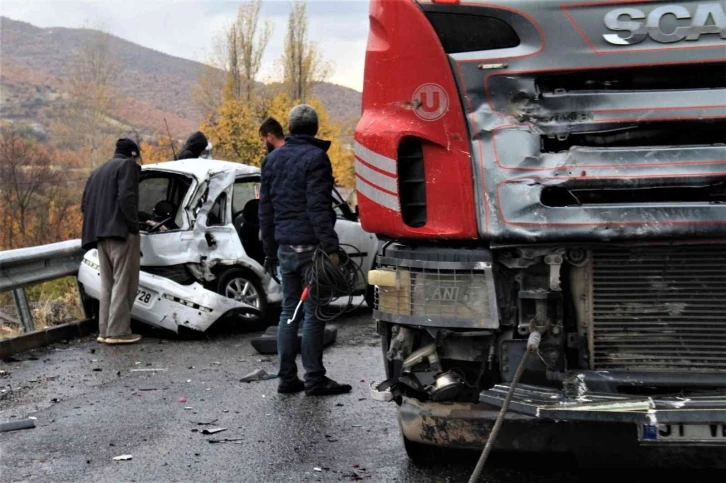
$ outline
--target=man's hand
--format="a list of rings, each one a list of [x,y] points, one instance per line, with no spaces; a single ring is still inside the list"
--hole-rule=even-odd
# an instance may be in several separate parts
[[[329,254],[329,256],[330,258],[336,267],[339,267],[340,265],[340,261],[339,254],[336,252]]]
[[[281,283],[277,275],[278,259],[275,257],[271,257],[267,256],[269,257],[265,257],[264,264],[264,269],[266,273],[270,275],[272,279],[276,281],[279,285]]]

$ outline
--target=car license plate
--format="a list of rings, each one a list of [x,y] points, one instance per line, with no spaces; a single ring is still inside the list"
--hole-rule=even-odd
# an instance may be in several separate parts
[[[136,301],[134,302],[146,307],[150,306],[156,296],[154,292],[144,288],[137,289]]]
[[[696,442],[705,443],[726,444],[726,424],[721,423],[715,424],[697,424],[675,423],[673,424],[660,424],[656,425],[646,424],[642,425],[639,432],[639,439],[642,442],[655,443],[673,443]]]

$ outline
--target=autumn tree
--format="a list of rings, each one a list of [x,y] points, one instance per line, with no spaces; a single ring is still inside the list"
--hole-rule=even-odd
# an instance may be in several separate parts
[[[267,153],[259,137],[259,126],[266,117],[276,118],[287,132],[289,112],[296,103],[292,102],[287,94],[283,93],[270,99],[262,97],[259,103],[253,104],[252,109],[242,101],[227,100],[220,109],[215,122],[202,126],[202,131],[208,136],[214,147],[215,158],[236,161],[259,167],[261,161]],[[332,122],[323,103],[315,99],[311,99],[309,104],[317,110],[319,121],[318,138],[333,141],[328,154],[331,162],[337,186],[352,187],[355,183],[353,165],[354,155],[351,147],[343,141],[351,133],[344,133],[339,126]]]
[[[53,154],[46,148],[32,141],[21,138],[17,133],[11,130],[4,130],[0,136],[0,219],[3,227],[0,244],[4,248],[14,248],[47,243],[64,239],[67,235],[78,236],[80,225],[80,216],[77,207],[77,196],[72,195],[78,185],[74,182],[85,179],[85,175],[69,169],[62,163],[56,163]],[[80,178],[70,178],[69,173]]]
[[[331,73],[332,65],[324,59],[317,45],[308,40],[308,19],[306,9],[306,1],[296,0],[289,15],[285,39],[284,51],[281,58],[281,62],[283,70],[283,82],[291,99],[296,99],[305,103],[311,95],[315,84],[325,81]]]
[[[117,129],[110,114],[116,104],[116,98],[111,85],[113,77],[116,73],[117,62],[111,47],[110,38],[107,33],[90,31],[74,56],[68,89],[68,102],[55,130],[61,141],[61,145],[68,148],[88,147],[90,167],[94,168],[100,164],[112,145]]]

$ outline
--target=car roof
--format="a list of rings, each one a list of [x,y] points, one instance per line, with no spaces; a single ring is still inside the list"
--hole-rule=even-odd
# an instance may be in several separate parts
[[[199,180],[204,180],[210,175],[222,172],[235,171],[235,176],[261,173],[259,168],[235,162],[201,158],[196,159],[187,159],[176,161],[163,162],[145,165],[141,168],[145,171],[148,170],[159,170],[194,176]]]

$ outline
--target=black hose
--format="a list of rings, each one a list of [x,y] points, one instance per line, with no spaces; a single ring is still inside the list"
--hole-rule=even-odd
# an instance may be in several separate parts
[[[365,281],[365,275],[361,269],[360,264],[355,262],[354,258],[359,258],[362,264],[363,258],[361,252],[354,246],[341,244],[337,252],[339,262],[337,266],[330,255],[318,247],[313,254],[312,262],[305,274],[306,284],[310,287],[309,298],[316,307],[316,316],[321,320],[328,322],[360,307],[362,303],[354,304],[354,300],[356,289],[356,283],[359,277]],[[336,307],[331,307],[334,301],[347,299],[346,303]],[[347,253],[344,247],[348,249]]]

